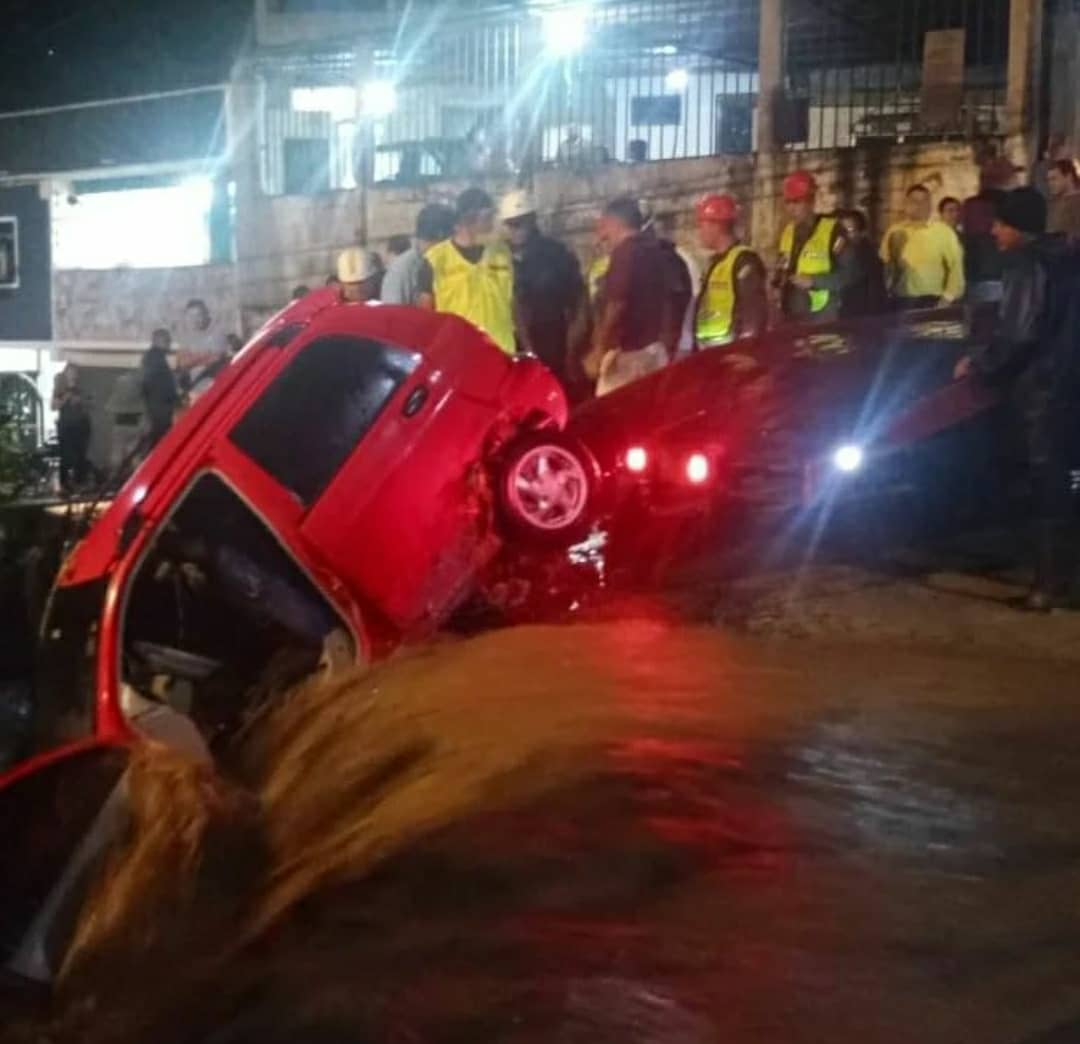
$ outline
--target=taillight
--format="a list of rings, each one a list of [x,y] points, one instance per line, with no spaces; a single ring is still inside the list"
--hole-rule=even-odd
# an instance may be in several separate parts
[[[687,458],[686,467],[686,476],[688,481],[693,484],[701,484],[707,481],[709,477],[710,469],[708,458],[703,453],[694,453]]]
[[[648,455],[645,449],[640,446],[633,446],[626,452],[625,461],[626,467],[630,472],[641,473],[645,471],[648,465]]]

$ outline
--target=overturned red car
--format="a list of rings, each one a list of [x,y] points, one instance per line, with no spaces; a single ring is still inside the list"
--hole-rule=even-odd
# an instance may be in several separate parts
[[[508,538],[545,540],[573,531],[586,519],[593,488],[591,461],[560,434],[568,416],[564,393],[546,368],[534,358],[509,358],[475,328],[456,317],[407,309],[344,303],[328,289],[296,302],[264,327],[146,460],[63,566],[45,614],[21,757],[0,776],[0,836],[26,855],[1,881],[0,963],[30,978],[48,979],[61,954],[47,928],[90,864],[104,823],[116,814],[130,740],[145,735],[206,758],[274,694],[316,669],[367,663],[441,625]],[[40,830],[43,817],[63,829]]]

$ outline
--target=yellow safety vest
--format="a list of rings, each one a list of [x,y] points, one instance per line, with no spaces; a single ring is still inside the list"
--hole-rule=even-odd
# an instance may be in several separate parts
[[[750,252],[748,247],[736,243],[723,256],[716,259],[711,266],[698,303],[695,329],[697,344],[702,347],[711,347],[727,345],[733,340],[734,309],[736,297],[734,274],[736,263],[743,254]]]
[[[610,268],[610,255],[603,254],[596,257],[589,266],[587,274],[587,283],[590,300],[594,305],[601,292],[604,280]]]
[[[826,275],[833,270],[833,260],[831,250],[833,236],[837,223],[835,218],[819,216],[812,234],[803,246],[792,268],[792,255],[794,247],[795,228],[794,223],[789,223],[782,232],[779,250],[785,269],[790,273],[808,276]],[[830,299],[830,291],[822,289],[809,290],[811,312],[817,314],[828,306]]]
[[[484,332],[506,353],[512,354],[516,351],[513,312],[513,264],[509,250],[502,244],[487,245],[478,263],[470,263],[460,252],[451,240],[447,240],[430,248],[425,255],[432,268],[435,301],[437,310],[458,315],[472,323]]]

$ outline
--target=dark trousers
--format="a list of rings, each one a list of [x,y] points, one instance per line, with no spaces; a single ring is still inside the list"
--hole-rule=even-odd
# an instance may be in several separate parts
[[[66,424],[60,424],[57,431],[59,447],[60,469],[60,482],[63,489],[68,490],[75,486],[84,485],[89,477],[90,469],[88,453],[91,436],[91,426],[89,420],[81,420]]]

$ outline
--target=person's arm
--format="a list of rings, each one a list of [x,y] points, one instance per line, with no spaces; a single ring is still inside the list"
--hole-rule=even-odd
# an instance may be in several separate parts
[[[418,286],[415,304],[419,307],[428,310],[436,310],[436,303],[434,289],[434,272],[430,262],[424,258],[419,269],[417,282]]]
[[[989,343],[972,353],[969,368],[981,377],[989,381],[1011,377],[1023,370],[1039,346],[1040,321],[1046,304],[1046,273],[1042,265],[1032,261],[1023,270],[1011,272],[1005,282],[997,327]]]
[[[736,338],[740,339],[758,336],[766,330],[768,318],[767,287],[767,274],[763,263],[756,254],[750,253],[740,256],[733,273],[735,289],[733,327]]]
[[[953,303],[960,300],[964,296],[965,286],[963,249],[955,232],[946,226],[941,226],[940,234],[944,242],[942,252],[945,269],[945,281],[943,293],[943,300],[947,303]]]

